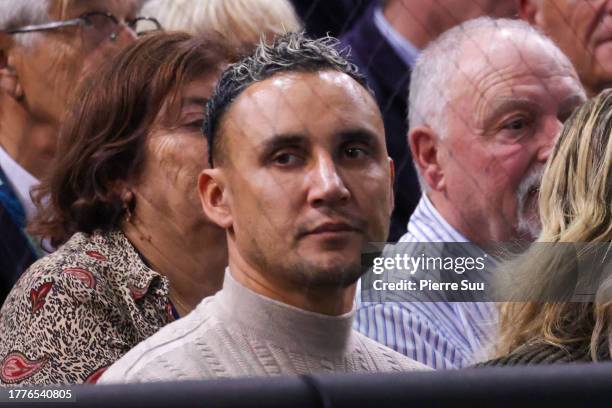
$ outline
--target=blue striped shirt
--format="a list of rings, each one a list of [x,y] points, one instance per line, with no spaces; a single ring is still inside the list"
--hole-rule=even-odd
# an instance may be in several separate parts
[[[363,302],[361,289],[356,296],[357,309],[354,328],[363,334],[411,358],[436,369],[460,368],[487,358],[488,349],[497,327],[497,312],[494,302],[425,302],[421,301],[401,302]],[[442,217],[424,194],[409,221],[407,233],[399,240],[403,243],[469,242]],[[474,252],[467,247],[465,255],[474,257]]]

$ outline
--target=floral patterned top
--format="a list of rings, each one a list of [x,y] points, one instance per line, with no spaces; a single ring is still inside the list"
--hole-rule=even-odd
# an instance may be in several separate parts
[[[0,312],[0,385],[55,384],[94,383],[109,366],[137,344],[174,319],[168,295],[168,279],[147,267],[123,233],[119,231],[91,233],[77,233],[55,252],[37,261],[24,273],[7,298]]]

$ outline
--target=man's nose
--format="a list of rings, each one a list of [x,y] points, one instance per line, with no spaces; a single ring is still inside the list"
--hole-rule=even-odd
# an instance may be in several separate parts
[[[537,154],[537,160],[542,163],[546,163],[551,154],[555,144],[559,137],[563,128],[563,123],[556,118],[546,124],[541,136]]]
[[[336,165],[331,157],[328,156],[319,158],[308,175],[309,181],[308,202],[315,207],[323,205],[335,205],[344,203],[350,198],[350,193]]]

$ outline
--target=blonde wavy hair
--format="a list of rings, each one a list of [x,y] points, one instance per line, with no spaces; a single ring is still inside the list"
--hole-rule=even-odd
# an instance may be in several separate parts
[[[595,300],[576,302],[571,293],[565,293],[566,297],[553,300],[546,295],[564,293],[582,272],[577,270],[577,261],[598,255],[595,264],[607,259],[605,268],[609,274],[612,232],[612,89],[603,92],[577,109],[566,123],[544,172],[539,197],[539,207],[542,224],[542,231],[537,241],[546,245],[533,244],[524,254],[502,266],[500,271],[514,274],[512,301],[501,305],[501,329],[496,351],[497,355],[504,355],[525,344],[546,343],[563,348],[568,345],[577,345],[589,353],[594,362],[598,359],[598,352],[610,352],[612,333],[612,303],[610,295],[610,281],[604,274],[588,277],[599,283],[595,284]],[[554,247],[566,243],[580,243],[570,262],[566,256],[568,252],[558,251]],[[599,274],[595,267],[586,271],[588,275]],[[605,248],[604,258],[595,248]],[[537,302],[537,298],[550,301]],[[517,299],[529,299],[528,303]]]

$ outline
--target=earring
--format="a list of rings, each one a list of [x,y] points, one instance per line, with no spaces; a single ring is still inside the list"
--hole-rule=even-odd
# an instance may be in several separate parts
[[[131,210],[133,206],[133,201],[134,197],[132,192],[129,190],[125,190],[122,194],[121,196],[125,218],[125,221],[129,223],[132,221],[132,214]]]
[[[131,210],[129,204],[128,204],[124,202],[123,205],[124,212],[125,216],[125,221],[129,223],[131,223],[132,219],[132,215]]]

